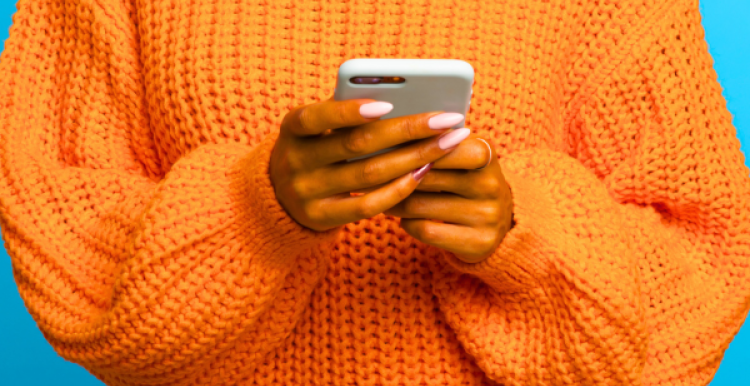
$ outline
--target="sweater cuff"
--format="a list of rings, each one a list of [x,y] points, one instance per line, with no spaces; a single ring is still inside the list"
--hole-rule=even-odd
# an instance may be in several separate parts
[[[556,249],[548,240],[559,240],[564,239],[557,211],[552,199],[550,190],[542,180],[531,179],[513,168],[503,165],[504,176],[512,192],[514,225],[504,238],[493,254],[478,263],[466,263],[457,258],[453,253],[444,252],[445,259],[452,267],[460,272],[475,276],[497,290],[504,292],[522,290],[537,286],[549,273],[548,260],[557,253]]]
[[[335,241],[341,228],[339,227],[320,232],[312,230],[301,225],[294,220],[278,202],[269,172],[269,165],[271,153],[278,137],[278,132],[271,132],[253,150],[237,162],[231,176],[232,193],[235,203],[240,206],[239,211],[244,218],[240,218],[240,224],[255,227],[255,239],[262,243],[261,248],[271,255],[272,260],[280,264],[285,264],[302,250],[315,248]]]

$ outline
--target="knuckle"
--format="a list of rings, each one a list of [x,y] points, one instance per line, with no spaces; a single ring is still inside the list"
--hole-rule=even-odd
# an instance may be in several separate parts
[[[406,213],[415,214],[419,214],[419,204],[416,199],[411,198],[407,198],[401,202],[404,210]]]
[[[420,164],[424,164],[428,163],[432,161],[431,156],[430,148],[429,145],[425,144],[426,145],[419,146],[417,149],[417,154],[418,160]]]
[[[483,178],[479,178],[475,184],[483,194],[487,196],[493,196],[493,197],[498,195],[500,191],[500,183],[497,178],[493,177],[487,177]]]
[[[401,125],[399,132],[403,133],[407,140],[419,138],[419,124],[413,117],[408,119],[402,120]]]
[[[368,186],[374,185],[380,182],[381,174],[382,174],[381,167],[379,163],[369,160],[364,162],[362,166],[359,168],[358,175],[359,182]]]
[[[485,223],[493,223],[497,222],[500,217],[500,210],[498,206],[494,204],[489,204],[487,205],[480,205],[476,206],[476,211],[477,216],[481,218]]]
[[[487,233],[482,238],[481,236],[480,241],[478,244],[479,249],[478,254],[485,254],[490,251],[491,251],[495,248],[496,240],[495,235]]]
[[[299,111],[300,108],[294,108],[287,113],[282,120],[281,127],[280,125],[280,130],[282,133],[291,131],[292,127],[298,119]]]
[[[310,220],[315,223],[323,223],[325,218],[325,213],[320,203],[316,201],[314,202],[309,202],[303,206],[303,210],[306,217]]]
[[[346,103],[334,103],[330,109],[329,112],[330,115],[328,117],[331,122],[337,126],[347,125],[347,121],[348,113],[347,115],[348,107]]]
[[[466,243],[466,252],[471,255],[476,256],[482,256],[493,250],[495,246],[495,238],[488,233],[484,232],[474,242],[470,243]]]
[[[297,197],[306,197],[309,193],[310,187],[308,181],[301,178],[297,178],[292,181],[291,186],[292,190]]]
[[[298,152],[292,151],[288,151],[285,155],[286,162],[291,170],[295,171],[303,169],[305,164],[304,157]]]
[[[353,154],[363,154],[367,150],[367,146],[369,138],[363,130],[353,129],[344,135],[343,140],[343,146],[346,151]]]
[[[415,228],[414,230],[420,240],[427,242],[429,242],[437,240],[438,236],[436,232],[434,227],[430,227],[426,221],[417,221],[415,224]]]
[[[376,204],[372,200],[364,198],[360,203],[355,210],[355,215],[359,218],[364,218],[362,219],[369,218],[375,216],[379,212]]]
[[[315,116],[314,112],[307,108],[302,108],[297,114],[297,123],[301,131],[305,133],[310,133],[315,132]]]

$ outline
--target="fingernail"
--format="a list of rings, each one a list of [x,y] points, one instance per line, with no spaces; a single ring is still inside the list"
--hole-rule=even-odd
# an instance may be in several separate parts
[[[374,102],[361,105],[359,110],[362,117],[367,118],[374,118],[382,116],[388,113],[393,109],[393,104],[386,102]]]
[[[428,122],[428,126],[433,130],[449,128],[461,122],[464,118],[463,114],[457,113],[442,113],[437,115],[430,118]]]
[[[421,181],[433,165],[433,163],[429,163],[419,168],[414,170],[412,173],[414,180],[418,182]]]
[[[449,132],[440,137],[438,144],[440,148],[444,150],[457,146],[461,142],[468,137],[471,132],[468,128],[460,128]]]

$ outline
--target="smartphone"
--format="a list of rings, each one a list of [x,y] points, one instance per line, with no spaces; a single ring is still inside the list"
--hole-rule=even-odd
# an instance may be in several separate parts
[[[350,59],[340,65],[333,100],[343,100],[365,98],[388,102],[394,105],[393,110],[379,119],[385,119],[433,111],[457,112],[466,116],[470,106],[474,76],[474,69],[468,62],[454,59]],[[367,158],[390,151],[406,144],[401,145],[347,160],[352,161]],[[464,127],[464,120],[456,125],[452,129]]]

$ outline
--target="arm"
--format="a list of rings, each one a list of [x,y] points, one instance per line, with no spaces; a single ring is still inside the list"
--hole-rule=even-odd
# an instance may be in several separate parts
[[[153,105],[151,122],[143,100],[144,88],[154,104],[169,100],[174,84],[161,81],[175,61],[153,47],[159,39],[139,41],[129,11],[109,2],[107,10],[88,3],[64,10],[36,2],[21,2],[0,65],[0,221],[21,297],[47,339],[60,355],[83,366],[109,384],[209,384],[202,371],[225,360],[240,341],[247,359],[233,368],[246,372],[289,335],[324,269],[324,259],[317,251],[335,238],[336,230],[319,233],[298,226],[277,203],[267,169],[277,130],[271,123],[261,122],[255,139],[243,144],[213,140],[191,149],[179,148],[198,136],[194,120],[205,115],[195,111],[188,121],[170,109],[166,115]],[[216,122],[202,122],[204,128],[225,129]],[[183,135],[170,143],[168,129]],[[144,69],[140,68],[138,54],[145,56]],[[146,30],[152,25],[145,20],[141,29]],[[262,130],[272,131],[260,141]],[[191,115],[189,109],[175,111]],[[158,147],[160,155],[149,150]]]
[[[678,2],[631,51],[582,106],[571,128],[575,137],[573,156],[545,149],[518,151],[500,160],[514,200],[514,226],[494,254],[480,264],[465,264],[448,252],[435,268],[434,289],[449,324],[489,377],[501,384],[598,384],[687,385],[708,384],[718,367],[724,351],[746,317],[750,300],[750,206],[750,180],[703,37],[697,6]]]

